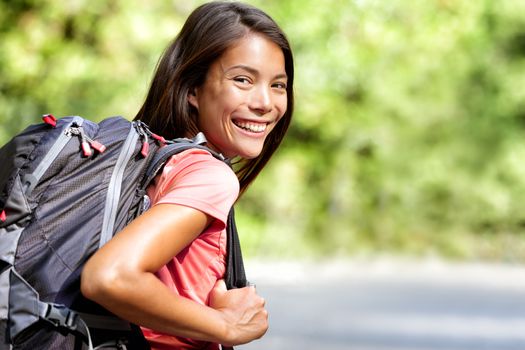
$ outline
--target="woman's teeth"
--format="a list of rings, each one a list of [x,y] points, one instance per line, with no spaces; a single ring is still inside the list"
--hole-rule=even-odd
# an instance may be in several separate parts
[[[237,126],[248,131],[256,133],[264,132],[266,130],[267,124],[265,123],[261,123],[247,122],[234,120],[234,124]]]

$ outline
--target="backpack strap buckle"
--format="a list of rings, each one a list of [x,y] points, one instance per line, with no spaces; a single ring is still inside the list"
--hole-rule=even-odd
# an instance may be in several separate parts
[[[89,350],[94,350],[89,329],[86,324],[77,313],[64,305],[51,303],[42,302],[38,302],[39,308],[39,314],[40,318],[50,323],[56,327],[60,327],[65,328],[74,334],[82,336],[88,347]]]
[[[78,320],[78,316],[75,312],[63,305],[51,303],[44,303],[45,308],[41,314],[41,318],[51,323],[56,327],[63,327],[73,331],[77,330]]]

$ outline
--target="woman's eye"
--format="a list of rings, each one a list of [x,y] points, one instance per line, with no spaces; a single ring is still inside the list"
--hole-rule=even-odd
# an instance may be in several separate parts
[[[282,82],[276,82],[278,83],[274,83],[272,86],[275,88],[282,89],[286,89],[286,84]]]
[[[248,78],[246,77],[242,77],[242,76],[240,77],[236,77],[235,76],[234,81],[238,82],[242,84],[249,84],[250,82]]]

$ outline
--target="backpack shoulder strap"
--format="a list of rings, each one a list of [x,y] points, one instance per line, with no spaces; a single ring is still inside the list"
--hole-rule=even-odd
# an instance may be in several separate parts
[[[226,161],[226,158],[221,154],[210,149],[204,145],[207,141],[203,133],[198,133],[193,139],[179,138],[172,141],[160,149],[159,149],[150,163],[142,182],[140,189],[145,190],[150,183],[155,177],[170,157],[186,150],[196,148],[205,150],[211,153],[216,158],[222,161]]]
[[[240,243],[236,226],[234,208],[232,207],[228,215],[227,230],[227,248],[226,267],[225,282],[228,289],[240,288],[245,287],[249,284],[246,278]]]

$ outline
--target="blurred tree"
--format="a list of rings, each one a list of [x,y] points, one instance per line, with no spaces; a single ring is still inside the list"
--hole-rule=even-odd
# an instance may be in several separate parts
[[[521,139],[525,128],[525,21],[525,3],[508,0],[433,0],[425,1],[329,0],[322,2],[311,0],[253,0],[248,2],[265,9],[280,23],[292,42],[296,61],[296,111],[294,123],[282,149],[239,204],[239,219],[247,255],[346,254],[360,252],[394,251],[415,254],[437,253],[456,257],[525,260],[525,146]],[[116,113],[132,118],[141,104],[158,57],[194,7],[204,1],[175,1],[171,2],[79,0],[64,2],[25,0],[0,1],[0,138],[2,142],[44,113],[60,115],[79,114],[96,120]]]

